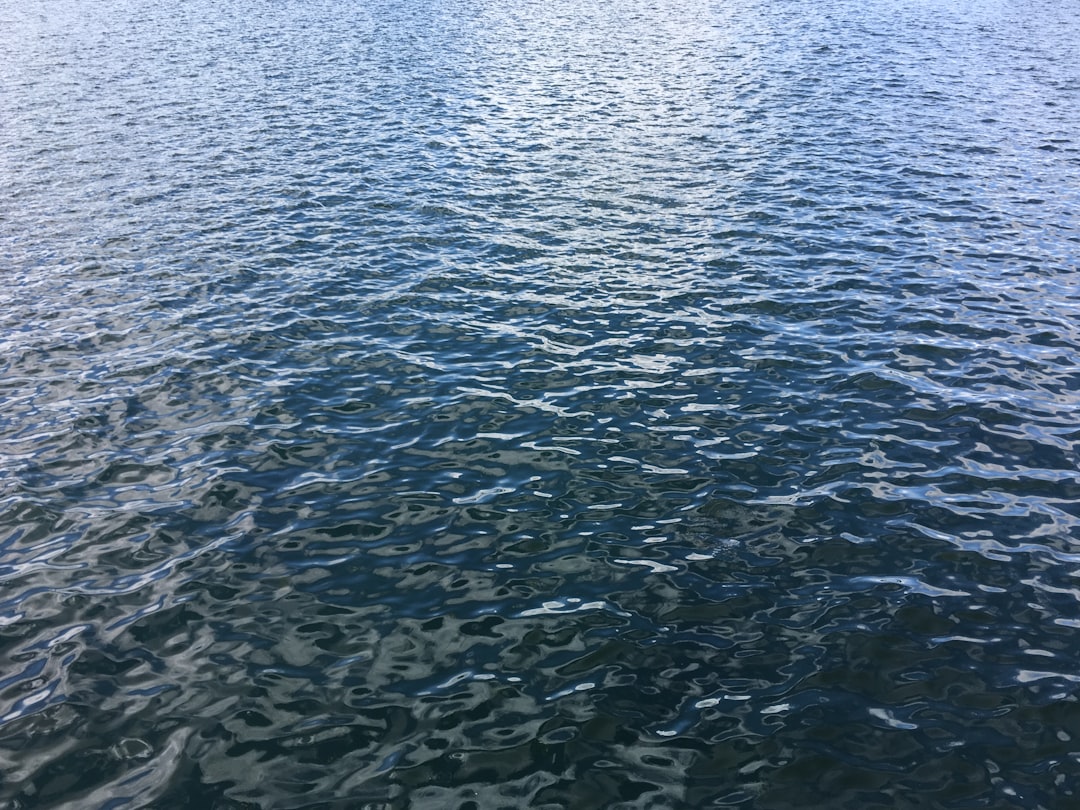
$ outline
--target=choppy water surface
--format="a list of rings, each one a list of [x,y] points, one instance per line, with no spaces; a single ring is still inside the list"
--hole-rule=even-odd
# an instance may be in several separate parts
[[[154,3],[149,0],[0,2],[0,804],[4,808],[1065,808],[1080,804],[1080,285],[1080,22],[1072,3],[644,0],[423,3],[417,0]]]

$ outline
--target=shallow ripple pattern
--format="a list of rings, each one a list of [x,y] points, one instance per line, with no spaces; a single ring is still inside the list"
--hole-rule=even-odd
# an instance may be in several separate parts
[[[1080,22],[1069,3],[928,2],[615,0],[605,4],[306,0],[162,4],[142,0],[0,3],[0,636],[0,808],[395,808],[1070,808],[1080,802],[1080,426]]]

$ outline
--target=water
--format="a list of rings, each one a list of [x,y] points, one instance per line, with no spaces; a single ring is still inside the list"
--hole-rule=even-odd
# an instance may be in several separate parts
[[[1066,808],[1080,803],[1080,425],[1080,20],[1072,3],[614,0],[606,3],[293,0],[0,3],[0,662],[0,808],[35,808]]]

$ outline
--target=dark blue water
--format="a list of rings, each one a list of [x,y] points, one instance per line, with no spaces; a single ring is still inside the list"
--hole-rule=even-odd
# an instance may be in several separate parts
[[[662,0],[461,2],[0,0],[0,808],[19,808],[383,808],[1066,808],[1080,806],[1080,16],[1073,2]]]

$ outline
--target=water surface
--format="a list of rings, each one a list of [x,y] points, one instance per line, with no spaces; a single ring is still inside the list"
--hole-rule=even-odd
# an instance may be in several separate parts
[[[302,0],[0,3],[0,808],[160,808],[1065,808],[1080,802],[1080,425],[1080,219],[1080,21],[1069,3],[619,0],[603,3]]]

